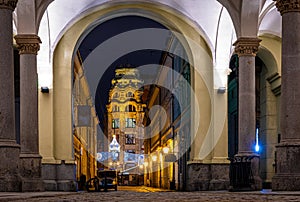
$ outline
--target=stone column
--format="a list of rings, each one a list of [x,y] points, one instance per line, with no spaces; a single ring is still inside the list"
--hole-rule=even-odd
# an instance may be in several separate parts
[[[282,16],[282,73],[281,96],[281,115],[280,119],[281,123],[281,142],[276,147],[276,152],[277,156],[276,161],[276,173],[272,181],[272,190],[281,190],[300,191],[300,116],[300,68],[300,0],[277,0],[275,4]]]
[[[251,166],[254,179],[254,184],[250,182],[248,189],[251,190],[258,190],[262,188],[262,184],[261,179],[259,175],[259,155],[254,151],[255,145],[256,119],[255,104],[255,57],[258,50],[260,40],[257,38],[240,37],[234,44],[235,50],[239,57],[239,86],[238,115],[238,135],[239,140],[238,144],[238,153],[235,157],[235,161],[251,162]],[[247,189],[247,187],[240,187],[243,189]]]
[[[43,191],[43,185],[41,177],[41,157],[39,154],[38,122],[38,92],[37,61],[36,56],[39,49],[40,38],[36,35],[32,34],[20,34],[15,37],[18,46],[20,57],[20,141],[21,145],[20,164],[20,171],[22,179],[22,191]]]
[[[0,0],[0,17],[1,21],[0,36],[0,94],[1,98],[0,105],[0,157],[1,161],[0,166],[0,191],[19,191],[19,187],[20,183],[18,166],[19,164],[19,160],[20,146],[16,143],[15,124],[14,95],[14,78],[13,55],[13,36],[12,17],[12,13],[16,6],[18,0]]]

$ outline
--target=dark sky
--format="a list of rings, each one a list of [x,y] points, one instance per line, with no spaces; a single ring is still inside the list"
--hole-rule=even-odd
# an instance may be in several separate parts
[[[150,19],[142,17],[136,16],[126,16],[112,19],[105,22],[99,25],[88,34],[81,44],[79,48],[80,53],[83,60],[100,44],[112,37],[124,32],[137,29],[148,28],[155,28],[166,29],[164,26]],[[162,51],[156,50],[143,50],[132,52],[119,58],[108,67],[102,67],[107,69],[103,76],[99,80],[95,99],[95,103],[96,111],[99,117],[100,123],[103,123],[103,116],[106,111],[105,107],[107,103],[108,99],[108,93],[111,86],[111,81],[113,78],[115,69],[117,66],[130,64],[136,67],[143,65],[150,64],[159,64],[162,55]],[[123,44],[119,44],[120,46]]]

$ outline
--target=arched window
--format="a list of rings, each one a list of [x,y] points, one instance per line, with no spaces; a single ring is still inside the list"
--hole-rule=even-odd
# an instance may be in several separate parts
[[[128,92],[127,95],[127,97],[133,97],[133,93],[132,92]]]
[[[113,98],[118,98],[119,96],[120,95],[116,92],[115,94],[114,92]]]

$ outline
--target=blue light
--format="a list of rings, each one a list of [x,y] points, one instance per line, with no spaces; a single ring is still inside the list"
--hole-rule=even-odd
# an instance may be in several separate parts
[[[255,151],[258,152],[259,152],[260,149],[259,144],[258,136],[259,132],[257,131],[259,131],[257,127],[256,129],[256,135],[255,140],[256,138]]]
[[[256,144],[255,147],[255,151],[258,152],[259,152],[259,148],[260,149],[258,144]]]

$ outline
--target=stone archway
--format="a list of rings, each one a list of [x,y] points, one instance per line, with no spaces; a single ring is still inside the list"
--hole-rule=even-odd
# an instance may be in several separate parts
[[[43,136],[43,131],[40,131],[41,147],[48,147],[44,150],[43,169],[44,173],[48,173],[50,177],[44,176],[49,185],[48,189],[67,190],[74,190],[74,168],[75,164],[73,151],[72,128],[72,78],[74,53],[86,33],[99,23],[113,17],[135,13],[143,14],[144,16],[157,21],[163,24],[172,30],[177,31],[186,37],[191,39],[194,44],[192,44],[188,41],[184,43],[186,47],[190,46],[190,51],[188,54],[196,67],[201,67],[201,72],[192,72],[192,87],[196,94],[197,100],[199,104],[201,113],[204,117],[199,124],[199,130],[193,131],[196,142],[202,142],[207,135],[212,135],[213,131],[211,128],[213,98],[211,95],[213,92],[213,64],[211,54],[206,42],[200,35],[201,31],[188,19],[176,11],[165,8],[160,5],[136,1],[136,2],[124,4],[112,3],[105,4],[93,9],[90,13],[80,17],[63,35],[56,46],[53,57],[53,91],[48,97],[43,99],[40,105],[41,108],[46,107],[51,111],[52,116],[50,121],[44,124],[49,127],[41,127],[42,129],[51,127],[50,142],[48,137]],[[192,159],[197,159],[201,148],[195,143],[191,153]],[[225,160],[227,153],[219,149],[215,156],[222,156]],[[227,135],[226,134],[221,126],[222,137]],[[214,157],[209,156],[210,159]]]
[[[276,160],[275,147],[280,140],[280,124],[279,117],[281,86],[281,63],[280,58],[281,43],[279,38],[274,36],[268,35],[260,36],[261,40],[262,38],[261,46],[258,52],[257,56],[261,61],[260,67],[261,65],[262,70],[259,76],[260,78],[260,87],[259,91],[260,97],[260,124],[259,133],[261,161],[260,162],[260,174],[263,181],[263,188],[271,188],[272,177],[275,175]]]

